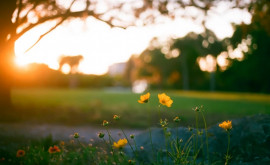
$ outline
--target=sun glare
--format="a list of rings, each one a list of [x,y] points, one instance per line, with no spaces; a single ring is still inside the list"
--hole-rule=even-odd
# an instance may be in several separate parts
[[[68,64],[64,64],[61,70],[64,74],[69,74],[71,70],[70,66]]]
[[[29,63],[27,59],[23,57],[15,57],[15,64],[20,67],[24,67],[28,65]]]

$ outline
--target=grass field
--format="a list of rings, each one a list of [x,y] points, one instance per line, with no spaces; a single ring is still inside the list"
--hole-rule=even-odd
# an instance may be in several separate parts
[[[125,91],[117,91],[85,89],[75,89],[71,90],[65,89],[14,89],[12,92],[12,100],[15,107],[11,110],[1,111],[0,118],[1,122],[15,122],[44,123],[70,125],[85,125],[100,126],[103,119],[110,121],[114,114],[119,114],[122,118],[120,122],[124,127],[137,128],[142,128],[158,124],[158,101],[157,94],[164,92],[170,96],[174,102],[171,108],[161,107],[161,115],[170,121],[177,115],[182,118],[182,124],[186,126],[194,124],[194,113],[191,108],[203,105],[205,112],[208,124],[212,125],[224,120],[261,113],[270,114],[270,95],[241,93],[231,93],[197,92],[193,91],[189,92],[172,90],[173,91],[150,91],[151,95],[149,104],[139,104],[137,101],[141,95]]]

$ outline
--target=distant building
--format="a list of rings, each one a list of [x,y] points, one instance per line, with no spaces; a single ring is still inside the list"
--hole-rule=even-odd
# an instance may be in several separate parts
[[[124,63],[116,63],[110,66],[109,65],[108,73],[110,76],[123,75],[125,71],[126,65],[126,63],[122,62]]]

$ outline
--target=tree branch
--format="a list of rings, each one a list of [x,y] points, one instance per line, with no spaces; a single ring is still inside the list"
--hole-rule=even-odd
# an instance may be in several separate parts
[[[15,23],[16,24],[17,24],[18,26],[19,22],[20,13],[22,9],[22,0],[19,0],[19,2],[17,6],[18,6],[17,9],[18,7],[17,12]]]
[[[48,34],[55,29],[65,21],[68,17],[69,16],[62,17],[62,20],[60,21],[54,26],[49,30],[40,36],[38,40],[23,53],[25,53],[32,49],[40,40]],[[76,0],[73,0],[68,9],[66,12],[66,14],[70,13],[70,10],[72,6]]]
[[[40,36],[38,40],[23,53],[25,53],[32,49],[40,40],[55,29],[67,19],[65,18],[63,18],[63,19],[56,24],[56,25],[46,32]]]

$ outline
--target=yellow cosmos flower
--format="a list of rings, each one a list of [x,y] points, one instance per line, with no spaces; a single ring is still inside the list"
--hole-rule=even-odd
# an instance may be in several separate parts
[[[150,97],[150,93],[148,92],[147,94],[143,95],[140,96],[140,100],[137,101],[142,104],[144,103],[147,103],[148,102]]]
[[[23,157],[25,155],[25,151],[20,149],[20,150],[17,151],[16,157]]]
[[[120,149],[124,147],[127,143],[127,139],[125,138],[123,139],[119,139],[118,142],[114,142],[113,145],[114,148],[119,148]]]
[[[160,94],[158,94],[158,96],[160,104],[167,106],[167,107],[171,107],[171,106],[173,102],[173,100],[171,100],[171,98],[164,93]]]
[[[220,127],[226,130],[227,131],[228,131],[232,129],[232,122],[230,121],[226,121],[222,122],[220,125],[219,123],[219,127]]]

